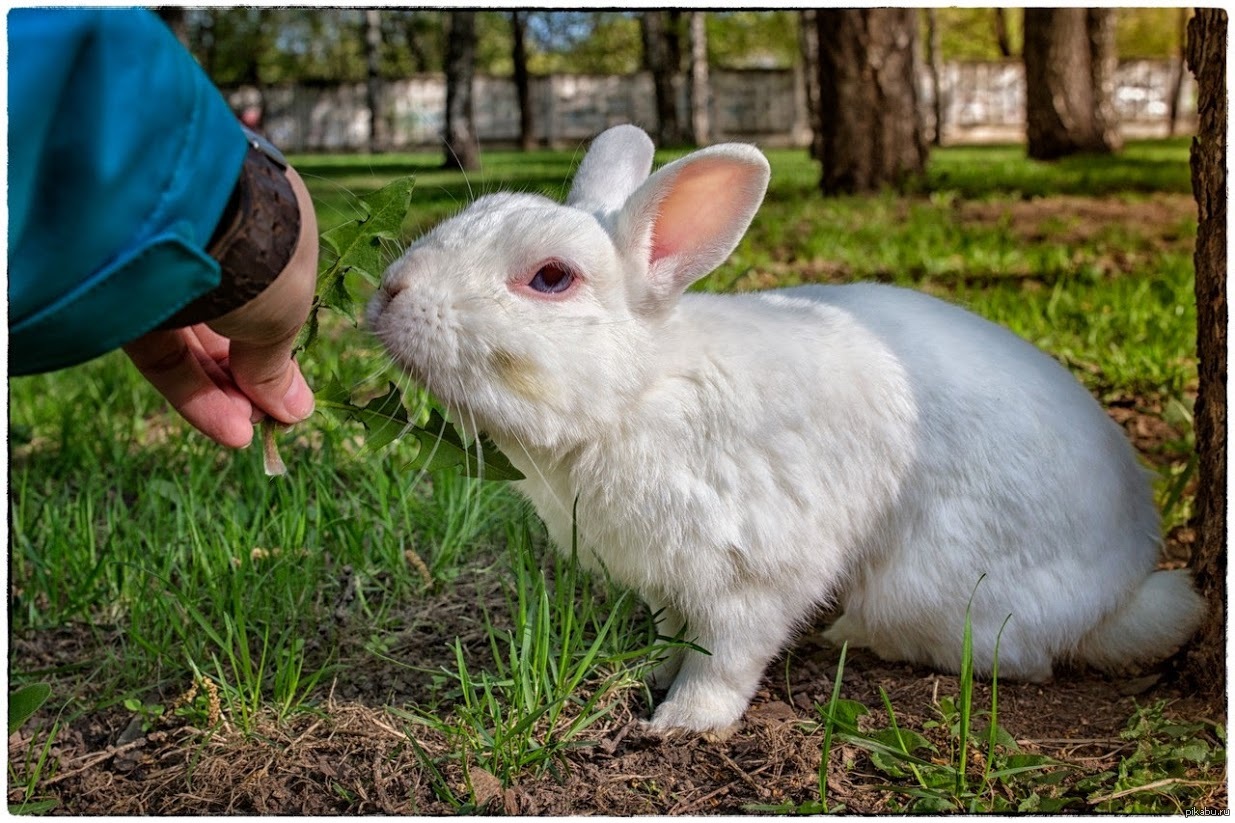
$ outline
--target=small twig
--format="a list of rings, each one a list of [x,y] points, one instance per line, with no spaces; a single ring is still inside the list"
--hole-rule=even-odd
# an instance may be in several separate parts
[[[633,728],[637,727],[639,720],[633,719],[617,730],[619,731],[612,738],[600,742],[596,747],[608,755],[613,755],[619,745],[626,737]]]
[[[371,720],[372,724],[385,731],[400,740],[407,741],[411,739],[407,734],[396,729],[378,719],[375,718]]]
[[[68,762],[73,763],[85,761],[82,765],[71,771],[62,773],[42,783],[43,787],[50,786],[82,773],[96,765],[118,755],[133,749],[141,747],[151,742],[159,742],[166,734],[159,732],[153,732],[148,735],[118,746],[110,747],[105,751],[89,755],[84,755]]]
[[[762,795],[763,787],[756,781],[727,755],[718,749],[713,752],[718,755],[741,779],[745,783]]]
[[[698,809],[702,804],[720,794],[724,793],[729,789],[729,785],[724,785],[701,797],[692,801],[683,801],[666,813],[666,816],[674,816],[679,814],[683,814],[693,809]]]
[[[319,719],[313,722],[308,729],[307,729],[291,742],[287,748],[287,753],[291,752],[307,737],[319,728],[322,724],[323,720]]]

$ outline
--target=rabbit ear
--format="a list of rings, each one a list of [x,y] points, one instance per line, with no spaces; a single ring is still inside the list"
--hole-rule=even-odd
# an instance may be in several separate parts
[[[659,304],[676,298],[692,283],[722,263],[736,247],[763,199],[771,174],[766,158],[755,147],[743,144],[723,144],[697,151],[660,169],[633,193],[618,216],[614,237],[620,251],[647,262],[650,296]]]
[[[618,210],[634,190],[646,180],[651,170],[654,148],[652,141],[644,131],[634,125],[620,125],[607,130],[594,139],[577,172],[566,204],[573,207],[606,213]]]

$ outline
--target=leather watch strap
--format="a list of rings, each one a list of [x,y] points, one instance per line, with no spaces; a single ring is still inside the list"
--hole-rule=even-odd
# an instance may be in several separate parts
[[[208,246],[207,252],[221,264],[221,282],[216,288],[192,301],[161,325],[161,329],[177,328],[213,320],[245,304],[260,294],[283,270],[296,248],[300,231],[300,213],[295,194],[285,174],[286,161],[269,143],[248,131],[250,146],[232,195]]]

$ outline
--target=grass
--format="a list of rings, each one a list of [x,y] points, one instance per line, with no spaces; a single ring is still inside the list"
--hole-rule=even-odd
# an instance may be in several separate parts
[[[642,678],[672,643],[656,637],[645,619],[641,621],[630,593],[619,593],[611,603],[597,593],[593,579],[581,573],[575,558],[554,557],[547,571],[536,557],[527,522],[511,525],[507,542],[513,579],[506,597],[506,613],[502,621],[485,620],[491,656],[484,671],[473,672],[459,638],[454,641],[454,666],[447,671],[449,696],[457,701],[448,717],[422,708],[402,713],[411,724],[426,726],[440,733],[451,747],[435,759],[420,749],[421,759],[434,779],[434,791],[460,813],[481,811],[485,806],[471,778],[477,768],[509,787],[527,773],[558,772],[567,751],[587,742],[587,731],[617,707],[614,694],[642,688]],[[446,761],[467,764],[467,797],[458,797],[440,769]]]
[[[425,753],[426,769],[467,760],[508,783],[527,770],[553,769],[658,652],[650,619],[638,605],[549,554],[524,505],[505,485],[401,470],[410,456],[406,443],[366,452],[361,428],[318,415],[281,441],[290,476],[273,483],[262,473],[259,449],[224,454],[172,416],[118,353],[71,370],[13,381],[10,388],[10,627],[16,642],[9,665],[14,685],[47,681],[61,726],[101,709],[159,706],[204,678],[217,690],[227,722],[254,734],[259,715],[286,719],[318,709],[324,691],[340,677],[392,659],[391,637],[408,628],[409,605],[454,597],[477,603],[467,621],[434,625],[442,651],[425,666],[437,672],[433,688],[417,702],[398,704],[410,724],[431,724],[455,743],[454,751]],[[1176,432],[1155,444],[1159,499],[1171,505],[1170,526],[1187,519],[1195,333],[1190,240],[1196,221],[1184,215],[1168,226],[1078,218],[1067,209],[1095,194],[1135,208],[1156,192],[1187,196],[1186,141],[1134,142],[1122,156],[1033,164],[1015,146],[936,150],[922,194],[822,200],[815,195],[816,170],[802,152],[769,151],[775,173],[767,202],[734,257],[697,288],[742,289],[825,280],[878,279],[939,293],[1014,329],[1064,362],[1099,396],[1156,411]],[[405,233],[410,238],[482,193],[508,187],[563,196],[578,152],[486,153],[484,170],[467,178],[437,169],[437,155],[295,157],[317,200],[323,229],[353,217],[355,197],[403,174],[417,176]],[[957,741],[960,704],[941,702],[937,729],[898,729],[890,702],[883,707],[891,724],[875,737],[834,712],[826,720],[841,738],[878,740],[895,750],[869,756],[890,780],[909,775],[920,790],[928,775],[915,752],[946,731],[962,777],[972,745],[1000,743],[999,768],[985,750],[983,783],[1011,781],[1038,791],[1040,811],[1054,801],[995,727],[992,695],[990,732]],[[1225,741],[1212,727],[1172,727],[1158,712],[1137,720],[1138,759],[1121,772],[1093,778],[1090,795],[1111,795],[1095,808],[1120,810],[1154,805],[1129,789],[1169,778],[1170,763],[1214,762]],[[370,338],[334,317],[302,364],[312,385],[335,375],[358,394],[377,394],[394,375]],[[10,788],[54,768],[33,737],[28,762],[11,766]],[[41,651],[60,631],[87,638],[71,656]],[[1026,224],[997,213],[1037,202],[1043,213]],[[995,808],[990,791],[954,792],[971,808]],[[1158,788],[1164,809],[1187,789],[1178,783]],[[443,785],[460,810],[477,800]],[[923,801],[906,790],[906,810]]]
[[[986,709],[976,709],[971,624],[967,609],[961,644],[962,651],[957,695],[939,698],[935,705],[937,719],[925,721],[920,732],[901,727],[886,690],[878,688],[888,726],[873,724],[872,711],[860,702],[841,697],[847,646],[842,647],[830,700],[816,707],[823,731],[822,755],[819,770],[819,799],[797,804],[750,805],[747,811],[813,815],[845,812],[844,804],[829,802],[827,777],[836,743],[846,744],[864,753],[870,765],[886,781],[867,788],[886,795],[884,813],[1052,813],[1076,811],[1152,814],[1177,814],[1205,806],[1204,799],[1220,781],[1216,778],[1197,779],[1194,775],[1220,773],[1226,762],[1225,726],[1206,721],[1182,723],[1165,715],[1165,700],[1136,710],[1121,736],[1136,747],[1112,769],[1084,775],[1078,766],[1040,754],[1022,752],[1015,739],[998,724],[998,639]],[[843,765],[852,773],[855,764],[852,758]],[[983,719],[985,728],[975,730],[974,721]]]

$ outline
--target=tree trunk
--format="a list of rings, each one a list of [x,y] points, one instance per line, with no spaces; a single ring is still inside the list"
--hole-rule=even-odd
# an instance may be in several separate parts
[[[689,15],[690,29],[690,66],[691,82],[690,87],[692,140],[697,147],[707,145],[710,141],[710,92],[706,22],[705,12],[693,11]]]
[[[652,75],[655,94],[657,117],[657,143],[662,146],[677,145],[685,142],[678,112],[674,80],[680,69],[680,51],[670,43],[672,31],[669,21],[669,13],[662,10],[648,10],[640,15],[645,67]]]
[[[1178,34],[1179,52],[1174,65],[1168,105],[1168,136],[1175,137],[1178,128],[1179,104],[1186,67],[1186,28],[1190,10],[1186,7],[1179,7],[1178,12]]]
[[[381,12],[376,9],[367,9],[365,13],[364,34],[366,69],[366,102],[369,113],[369,132],[368,149],[370,153],[379,153],[388,147],[388,131],[383,108],[383,83],[380,73],[380,63],[382,39]]]
[[[527,59],[526,38],[528,11],[511,11],[513,76],[520,115],[520,146],[525,152],[534,149],[536,145],[534,110],[531,99],[531,87]]]
[[[1227,253],[1226,224],[1226,134],[1227,116],[1226,79],[1227,13],[1219,9],[1198,9],[1188,26],[1187,61],[1198,82],[1198,130],[1191,147],[1192,184],[1198,207],[1198,235],[1194,258],[1196,281],[1199,385],[1194,417],[1198,460],[1194,521],[1196,544],[1193,565],[1198,587],[1209,603],[1208,615],[1190,649],[1188,676],[1199,691],[1213,698],[1225,695],[1226,536],[1227,474],[1226,444],[1227,424],[1226,394],[1227,342],[1226,270]]]
[[[1080,152],[1111,153],[1122,148],[1114,105],[1114,71],[1116,66],[1114,10],[1069,8],[1027,8],[1024,12],[1024,59],[1026,88],[1028,155],[1034,159],[1049,160]]]
[[[799,44],[803,58],[807,113],[811,131],[809,154],[812,159],[819,160],[822,155],[822,124],[820,116],[820,84],[818,46],[818,34],[815,11],[811,9],[799,11]]]
[[[933,127],[931,141],[932,146],[941,146],[944,126],[941,75],[941,36],[935,8],[929,8],[925,10],[927,22],[927,62],[932,94]]]
[[[407,50],[411,60],[413,71],[417,73],[425,73],[431,69],[431,61],[425,44],[421,36],[423,26],[419,11],[403,12],[403,24],[402,28]]]
[[[993,9],[994,15],[994,28],[997,47],[1001,56],[1006,59],[1012,57],[1012,51],[1007,22],[1007,13],[1005,9],[997,7]]]
[[[923,173],[927,156],[914,79],[917,24],[917,9],[868,8],[864,9],[820,9],[815,12],[818,35],[822,179],[821,188],[825,195],[875,191],[886,186],[900,187]]]
[[[479,150],[474,124],[473,86],[476,44],[475,11],[451,11],[449,15],[449,28],[445,66],[447,93],[445,120],[445,167],[469,171],[479,169]]]

